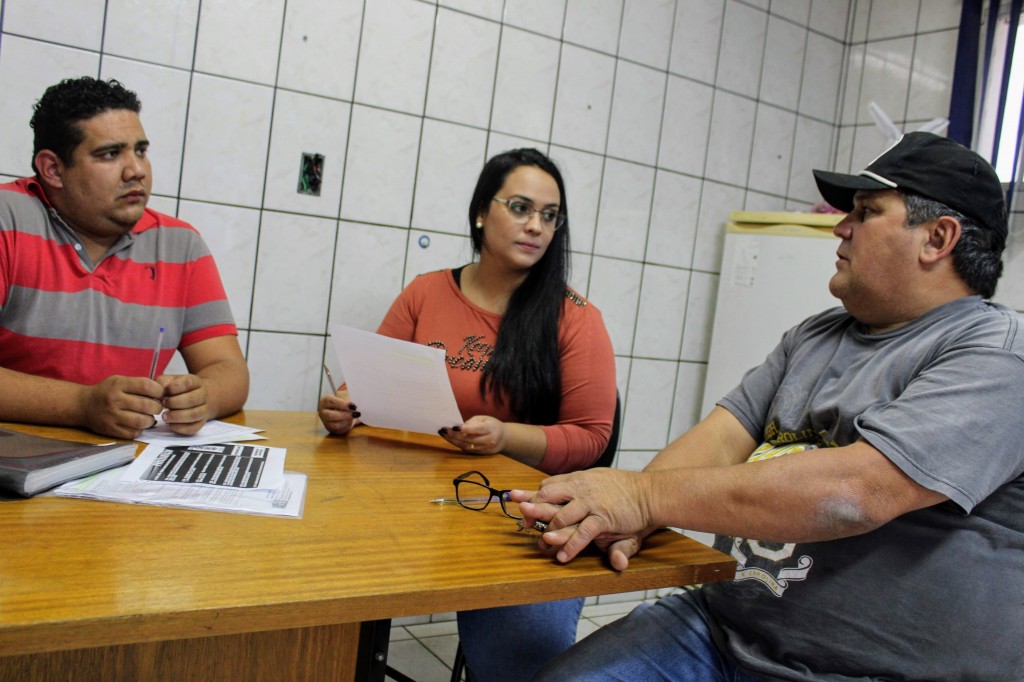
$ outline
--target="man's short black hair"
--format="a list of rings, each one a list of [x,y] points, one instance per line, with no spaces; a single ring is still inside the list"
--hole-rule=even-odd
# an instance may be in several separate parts
[[[73,151],[84,140],[84,135],[78,123],[110,110],[128,110],[138,114],[141,110],[141,103],[135,93],[125,88],[121,83],[112,79],[105,81],[87,76],[64,80],[49,87],[35,105],[30,124],[34,131],[33,168],[35,168],[35,156],[42,150],[51,150],[67,165],[71,165]]]
[[[969,288],[986,299],[991,299],[995,292],[997,283],[1003,271],[1002,255],[1006,241],[1005,236],[995,230],[985,228],[976,220],[940,202],[912,193],[898,190],[903,198],[907,213],[907,226],[911,227],[936,220],[944,215],[958,220],[961,226],[961,235],[952,252],[954,269]]]

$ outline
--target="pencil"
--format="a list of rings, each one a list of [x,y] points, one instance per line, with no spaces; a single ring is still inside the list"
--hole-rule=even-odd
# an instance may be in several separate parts
[[[324,372],[333,394],[337,395],[337,388],[330,370],[324,362],[323,367]]]
[[[471,504],[478,504],[486,502],[492,499],[497,499],[497,495],[490,497],[479,497],[463,498],[461,502]],[[443,505],[450,504],[459,504],[459,500],[456,498],[437,498],[429,501],[430,503]],[[505,499],[508,500],[508,495],[505,493]]]
[[[152,380],[155,378],[157,368],[162,344],[162,340],[165,332],[165,327],[161,325],[153,354],[151,366],[149,374],[149,379]]]

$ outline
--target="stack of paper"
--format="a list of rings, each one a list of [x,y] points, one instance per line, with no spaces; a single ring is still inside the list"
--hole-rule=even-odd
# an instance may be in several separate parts
[[[56,495],[133,503],[301,518],[306,482],[306,475],[284,471],[285,449],[255,445],[218,443],[181,444],[177,442],[159,441],[150,444],[130,465],[64,484],[54,491]]]
[[[216,420],[211,420],[204,424],[198,433],[192,436],[186,436],[173,432],[166,423],[159,421],[157,425],[145,431],[138,440],[147,443],[163,441],[181,445],[216,443],[230,443],[265,439],[257,434],[264,429],[241,426]]]

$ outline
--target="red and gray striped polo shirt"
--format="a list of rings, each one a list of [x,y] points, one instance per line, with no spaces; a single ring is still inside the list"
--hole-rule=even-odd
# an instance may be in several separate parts
[[[187,223],[148,209],[132,230],[121,238],[98,264],[92,264],[80,240],[48,203],[39,184],[32,177],[0,185],[0,366],[20,372],[92,385],[112,375],[148,376],[160,327],[165,327],[157,374],[163,373],[175,350],[217,336],[238,334],[214,260],[198,232]]]

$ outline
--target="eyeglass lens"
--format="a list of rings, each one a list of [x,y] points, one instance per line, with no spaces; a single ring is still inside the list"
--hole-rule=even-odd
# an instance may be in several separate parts
[[[508,499],[498,490],[490,486],[487,478],[478,472],[469,472],[455,479],[456,498],[459,504],[466,508],[479,511],[485,509],[492,500],[497,501],[506,515],[520,519],[519,507],[518,503]]]
[[[538,213],[542,223],[546,226],[555,229],[562,226],[564,222],[564,216],[556,209],[535,209],[530,203],[516,199],[506,199],[495,197],[494,200],[505,205],[509,213],[515,221],[520,224],[528,223],[534,213]]]

